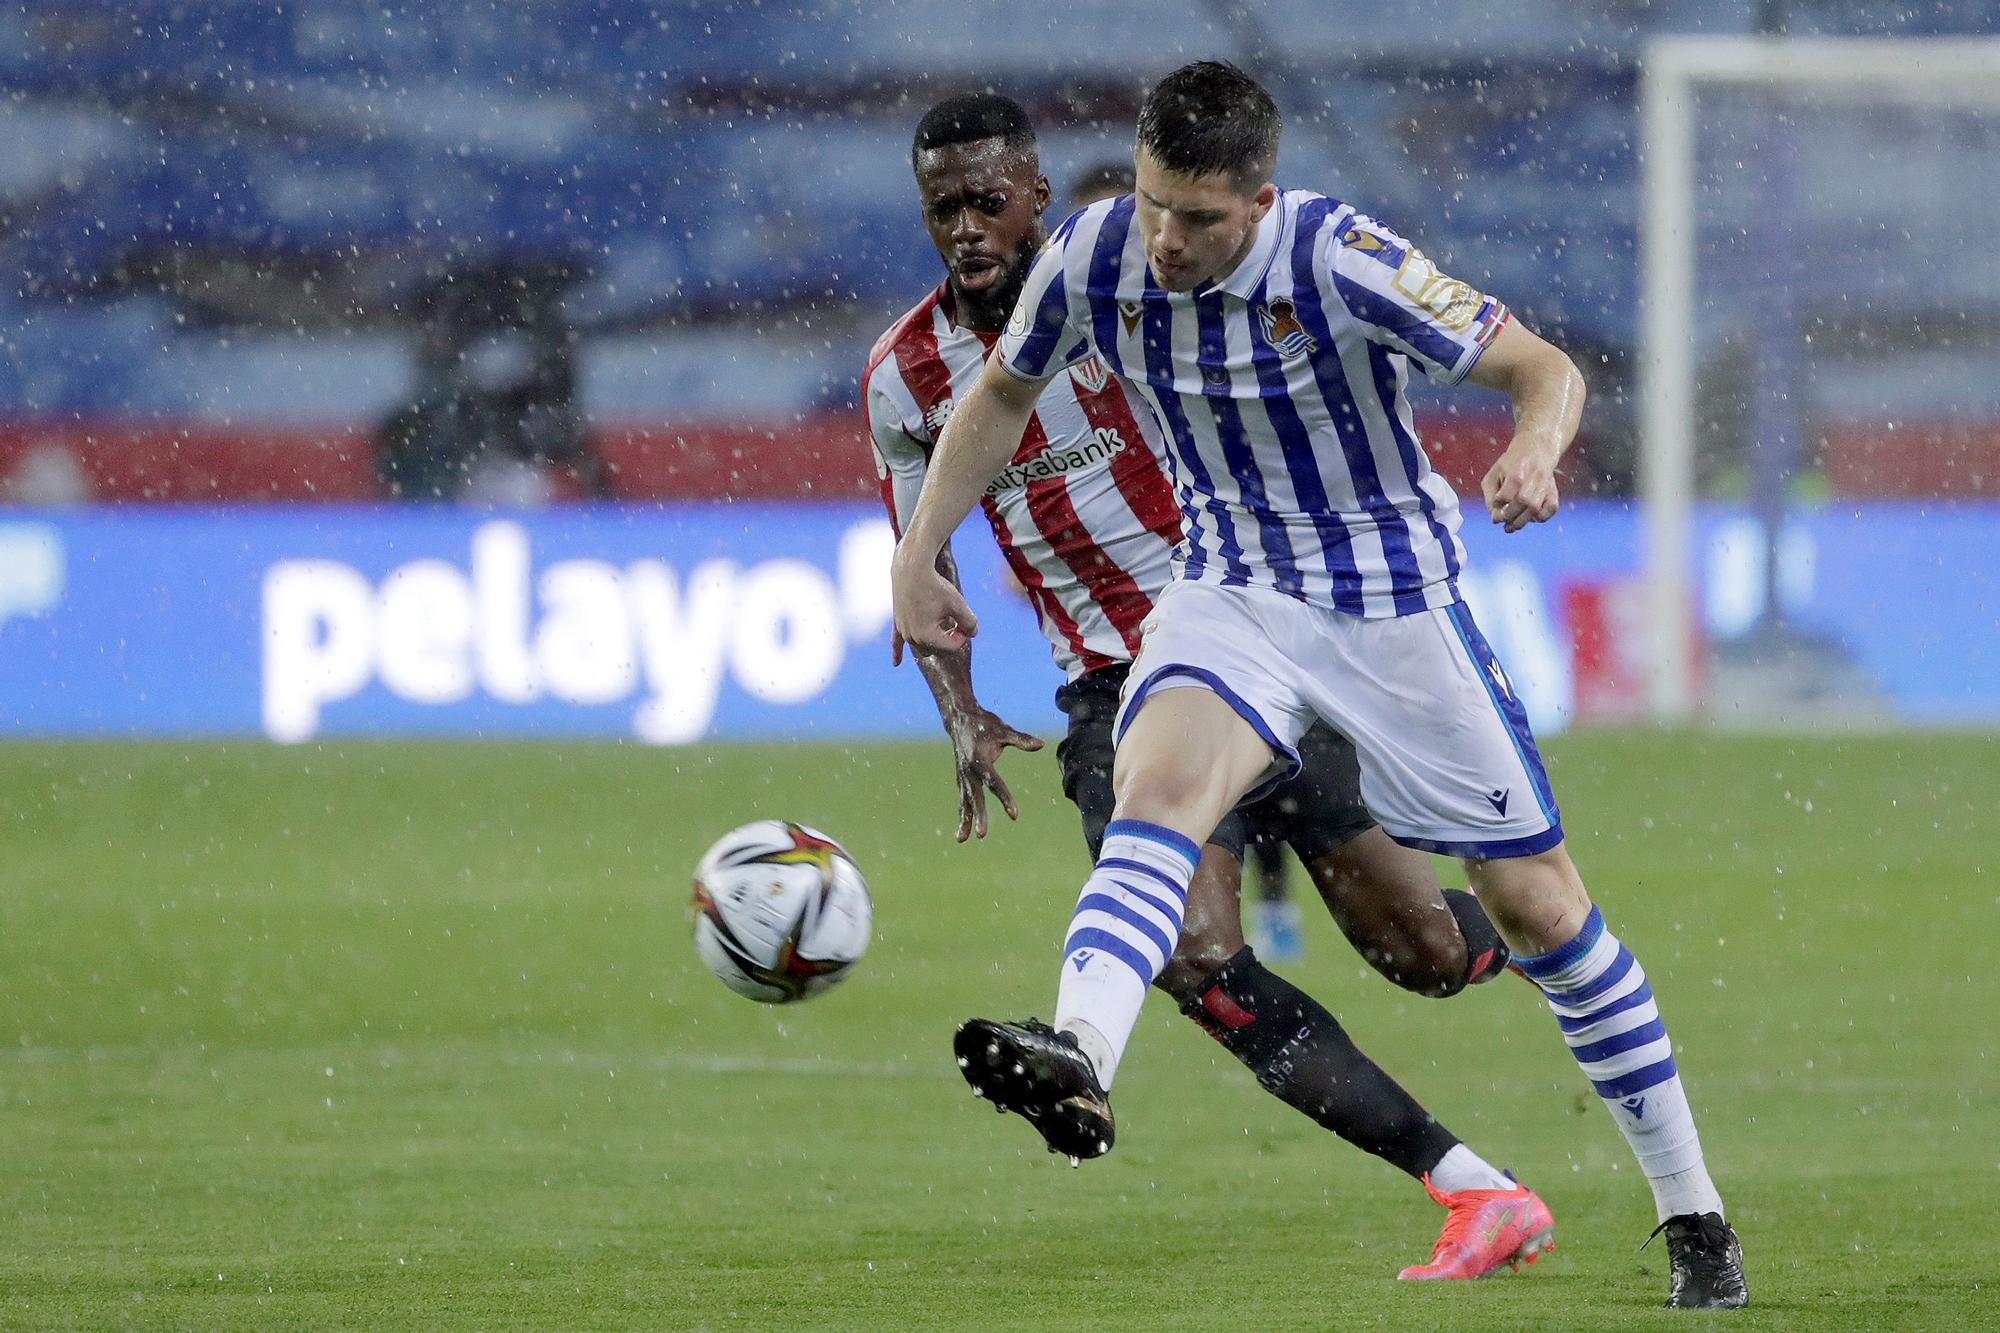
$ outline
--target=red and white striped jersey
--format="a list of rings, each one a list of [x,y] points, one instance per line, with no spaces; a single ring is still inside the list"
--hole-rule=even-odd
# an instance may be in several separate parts
[[[1181,538],[1182,516],[1159,460],[1162,443],[1149,407],[1137,406],[1102,362],[1093,357],[1049,381],[1010,465],[987,488],[981,503],[1003,554],[1032,602],[1057,663],[1069,677],[1135,657],[1140,625],[1169,579],[1171,554]],[[956,323],[948,284],[942,284],[877,340],[861,386],[883,495],[899,535],[914,511],[934,447],[957,396],[971,388],[996,337]]]

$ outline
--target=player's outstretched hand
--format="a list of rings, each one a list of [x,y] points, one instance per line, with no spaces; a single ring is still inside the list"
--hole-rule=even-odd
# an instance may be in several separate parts
[[[990,788],[1010,820],[1018,820],[1018,807],[996,766],[1003,750],[1009,746],[1031,752],[1042,749],[1042,740],[1013,728],[1000,717],[982,708],[963,716],[962,720],[949,728],[954,750],[959,801],[959,818],[955,836],[961,844],[971,835],[983,839],[990,830],[985,795]]]
[[[1483,479],[1482,488],[1489,515],[1494,523],[1503,524],[1506,532],[1513,533],[1529,523],[1545,522],[1557,512],[1560,502],[1554,464],[1536,451],[1510,447],[1492,466]]]
[[[901,548],[891,566],[895,632],[914,649],[956,650],[963,647],[977,631],[977,619],[957,587],[931,565],[917,565],[906,562]]]

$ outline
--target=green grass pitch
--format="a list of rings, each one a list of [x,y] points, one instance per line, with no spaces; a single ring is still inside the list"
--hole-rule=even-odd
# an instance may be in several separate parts
[[[1663,1313],[1665,1246],[1638,1251],[1654,1219],[1644,1186],[1531,990],[1512,977],[1448,1002],[1415,999],[1379,981],[1312,915],[1307,961],[1287,968],[1460,1135],[1540,1188],[1556,1213],[1558,1250],[1530,1271],[1478,1284],[1410,1287],[1393,1274],[1427,1253],[1442,1215],[1414,1185],[1291,1113],[1158,996],[1147,1009],[1118,1088],[1119,1149],[1075,1172],[967,1095],[947,1055],[955,1020],[1049,1012],[1059,940],[1086,858],[1047,753],[1007,761],[1025,812],[981,846],[952,845],[950,764],[942,744],[657,750],[550,746],[7,745],[0,760],[0,1327],[823,1328],[1712,1327],[1723,1319]],[[1990,734],[1788,739],[1634,733],[1563,738],[1548,747],[1575,854],[1614,926],[1645,962],[1677,1039],[1713,1167],[1744,1239],[1755,1308],[1726,1321],[1739,1328],[1988,1327],[2000,1309],[2000,981],[2000,865],[1993,846],[2000,745]],[[686,936],[688,870],[715,834],[763,815],[803,819],[846,841],[870,879],[878,914],[873,952],[844,985],[810,1004],[768,1009],[733,997],[699,968]]]

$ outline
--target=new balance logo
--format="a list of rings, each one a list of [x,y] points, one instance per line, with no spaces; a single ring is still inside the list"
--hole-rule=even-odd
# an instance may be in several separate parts
[[[1644,1096],[1632,1096],[1619,1104],[1636,1119],[1642,1119],[1645,1102]]]
[[[1486,798],[1500,816],[1505,816],[1510,796],[1510,789],[1496,789],[1486,794]]]
[[[923,419],[925,427],[930,433],[934,441],[940,438],[954,406],[954,401],[948,397],[940,400],[924,411]]]
[[[1078,972],[1082,971],[1093,954],[1090,950],[1081,950],[1071,956],[1070,961]]]
[[[1287,298],[1277,296],[1266,304],[1255,308],[1267,342],[1287,359],[1310,354],[1317,350],[1318,343],[1303,327],[1298,317],[1295,304]]]

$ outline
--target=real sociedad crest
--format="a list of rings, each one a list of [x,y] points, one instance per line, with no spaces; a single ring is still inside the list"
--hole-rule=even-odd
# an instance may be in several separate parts
[[[1278,296],[1256,310],[1267,342],[1285,357],[1308,355],[1318,350],[1316,339],[1306,332],[1297,317],[1295,305],[1290,299]]]
[[[1102,392],[1109,381],[1110,373],[1104,362],[1098,356],[1093,356],[1071,368],[1070,373],[1074,382],[1088,393],[1095,394]]]

